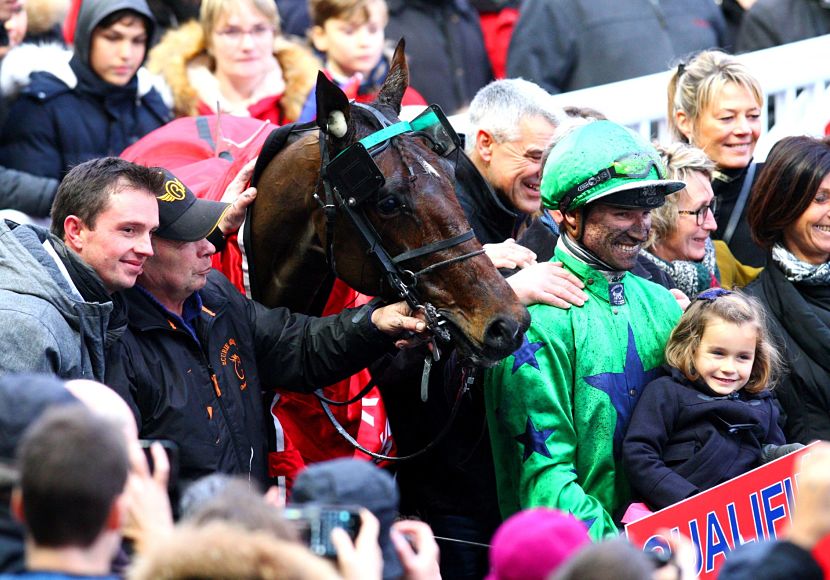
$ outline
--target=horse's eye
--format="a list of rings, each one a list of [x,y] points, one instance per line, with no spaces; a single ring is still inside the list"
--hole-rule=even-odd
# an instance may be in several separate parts
[[[379,200],[376,205],[379,212],[385,215],[392,215],[400,211],[401,207],[401,203],[399,199],[394,196],[388,196]]]

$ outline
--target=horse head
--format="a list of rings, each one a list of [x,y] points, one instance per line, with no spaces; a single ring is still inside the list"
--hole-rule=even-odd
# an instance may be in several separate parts
[[[518,349],[530,317],[476,240],[454,193],[452,165],[437,153],[447,150],[418,125],[400,122],[398,115],[409,77],[402,40],[396,49],[388,75],[374,102],[368,106],[349,102],[345,94],[322,73],[317,77],[317,123],[324,136],[319,143],[323,168],[316,192],[324,208],[314,214],[315,228],[329,250],[331,264],[338,276],[360,292],[394,301],[403,297],[412,305],[424,309],[433,330],[453,338],[461,354],[480,364],[491,364]]]

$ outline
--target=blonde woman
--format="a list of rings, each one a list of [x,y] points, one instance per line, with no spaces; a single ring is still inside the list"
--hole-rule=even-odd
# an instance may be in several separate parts
[[[297,120],[307,96],[313,87],[320,64],[306,48],[283,37],[280,32],[279,19],[273,0],[204,0],[201,4],[199,22],[191,22],[166,34],[160,43],[151,51],[148,67],[164,77],[174,96],[174,112],[176,116],[191,116],[221,112],[239,116],[251,117],[283,124]]]
[[[718,199],[718,207],[715,217],[719,229],[712,235],[716,239],[723,239],[740,262],[752,266],[764,266],[766,253],[752,241],[746,219],[746,210],[750,189],[760,170],[760,164],[753,163],[754,150],[761,132],[761,115],[763,104],[763,93],[757,80],[742,63],[730,55],[719,51],[703,51],[684,64],[678,66],[668,85],[668,123],[675,139],[701,148],[716,165],[711,186]]]

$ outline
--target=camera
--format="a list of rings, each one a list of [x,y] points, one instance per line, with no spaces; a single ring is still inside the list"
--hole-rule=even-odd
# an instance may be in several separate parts
[[[361,508],[357,506],[325,505],[317,504],[305,504],[285,507],[283,511],[283,517],[292,523],[299,534],[301,539],[316,555],[329,558],[336,558],[336,550],[330,539],[332,528],[343,528],[354,542],[359,531],[361,522],[359,512]]]
[[[179,455],[178,445],[173,441],[161,439],[140,439],[139,443],[144,453],[150,472],[153,473],[155,469],[154,462],[150,448],[153,442],[157,442],[161,445],[166,454],[170,468],[168,483],[168,490],[171,494],[178,493]]]

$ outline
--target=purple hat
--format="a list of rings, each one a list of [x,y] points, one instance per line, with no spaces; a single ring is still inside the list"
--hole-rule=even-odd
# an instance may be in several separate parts
[[[503,522],[494,535],[491,543],[490,554],[490,572],[485,580],[544,580],[581,547],[591,543],[586,526],[571,515],[552,508],[533,508],[515,514]]]

